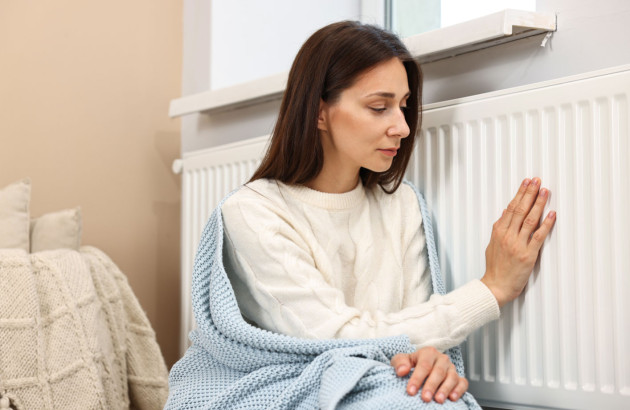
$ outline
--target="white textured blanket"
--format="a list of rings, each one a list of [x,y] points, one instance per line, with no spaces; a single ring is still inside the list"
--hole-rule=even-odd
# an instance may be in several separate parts
[[[83,247],[80,252],[69,250],[46,251],[30,254],[18,249],[0,249],[0,396],[4,402],[9,398],[14,409],[161,409],[167,397],[167,370],[150,324],[124,276],[116,266],[103,252],[91,247]]]

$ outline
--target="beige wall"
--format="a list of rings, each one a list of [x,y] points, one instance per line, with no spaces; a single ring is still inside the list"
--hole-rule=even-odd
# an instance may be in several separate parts
[[[172,162],[180,154],[180,123],[167,117],[169,101],[181,95],[182,29],[182,0],[121,0],[99,1],[71,0],[0,0],[0,187],[26,176],[32,178],[31,216],[80,205],[83,213],[83,244],[96,246],[109,254],[125,274],[156,331],[159,344],[170,368],[178,358],[179,294],[180,178],[170,171]]]

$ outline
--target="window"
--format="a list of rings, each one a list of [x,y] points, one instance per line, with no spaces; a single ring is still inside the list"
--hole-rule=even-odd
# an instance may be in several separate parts
[[[530,11],[535,11],[536,5],[536,0],[480,0],[476,1],[464,0],[384,0],[385,12],[385,27],[395,32],[402,38],[463,22],[506,9],[514,9]]]

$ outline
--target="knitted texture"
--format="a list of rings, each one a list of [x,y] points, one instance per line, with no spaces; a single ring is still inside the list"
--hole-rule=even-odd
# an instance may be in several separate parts
[[[0,249],[0,398],[9,399],[14,409],[130,409],[161,409],[167,397],[167,370],[150,324],[123,274],[103,252],[91,247],[84,247],[79,251],[64,249],[29,254],[19,249]]]
[[[425,235],[427,239],[427,245],[428,257],[432,278],[433,292],[442,295],[446,293],[446,287],[443,280],[439,264],[438,253],[434,237],[432,219],[426,201],[424,197],[413,184],[405,181],[414,191],[418,197],[421,213],[423,217]],[[464,378],[465,372],[464,363],[460,347],[456,346],[447,351],[460,376]]]
[[[409,396],[406,392],[407,377],[398,377],[389,363],[394,354],[415,351],[407,336],[353,340],[347,339],[321,340],[301,339],[274,333],[249,325],[241,315],[231,286],[223,265],[223,226],[221,207],[227,196],[213,212],[202,234],[194,266],[192,289],[192,301],[197,327],[190,335],[193,344],[171,370],[169,378],[170,393],[165,409],[393,409],[481,409],[469,393],[456,402],[447,401],[443,406],[435,402],[425,403],[417,396]],[[436,249],[434,245],[430,249],[432,274],[439,284]],[[416,190],[424,218],[429,218],[422,197]],[[433,242],[432,231],[425,228],[431,223],[424,223],[427,242]],[[463,373],[462,362],[448,352]]]

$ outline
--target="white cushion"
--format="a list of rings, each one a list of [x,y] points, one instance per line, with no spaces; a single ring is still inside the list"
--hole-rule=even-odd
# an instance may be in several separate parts
[[[29,178],[16,182],[0,190],[0,248],[20,248],[29,251],[29,222],[30,216],[29,212],[31,185]]]
[[[81,242],[82,224],[81,211],[78,206],[77,208],[64,210],[45,214],[31,221],[30,234],[30,250],[32,253],[41,251],[65,248],[78,250]]]

